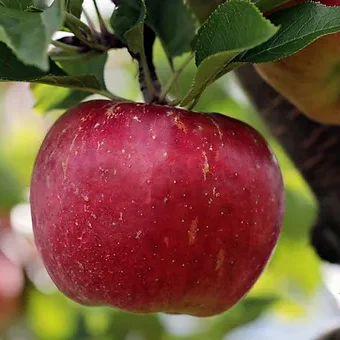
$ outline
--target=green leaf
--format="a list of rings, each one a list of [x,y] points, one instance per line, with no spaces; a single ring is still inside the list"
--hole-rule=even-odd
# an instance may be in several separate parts
[[[0,0],[0,7],[5,7],[13,9],[17,9],[23,11],[24,11],[31,6],[35,4],[34,3],[33,0]],[[0,10],[1,12],[2,10],[2,9]]]
[[[191,50],[191,42],[195,35],[195,22],[192,14],[182,0],[128,0],[123,2],[113,14],[111,18],[111,24],[115,32],[119,38],[127,43],[132,51],[140,51],[143,40],[143,29],[144,23],[148,24],[154,31],[160,40],[167,55],[171,59],[184,53]]]
[[[80,76],[74,77],[76,76],[67,76],[69,75],[61,76],[56,76],[52,74],[48,74],[48,75],[32,81],[31,82],[64,87],[78,89],[93,92],[95,93],[102,90],[100,83],[95,76],[88,75]]]
[[[141,1],[141,4],[140,15],[134,26],[133,26],[126,32],[124,36],[128,44],[130,50],[135,53],[144,53],[144,22],[146,14],[146,10],[145,5],[143,1]]]
[[[7,44],[21,61],[25,64],[35,66],[47,72],[49,65],[47,51],[51,38],[55,31],[62,25],[64,12],[63,5],[63,0],[55,0],[53,4],[43,12],[24,12],[20,10],[6,7],[2,7],[0,11],[0,40]]]
[[[22,196],[23,192],[23,188],[13,175],[10,169],[4,165],[1,159],[0,161],[0,211],[7,211],[11,209],[15,205],[19,203],[23,198]]]
[[[78,18],[80,18],[82,12],[83,0],[66,0],[66,7],[65,5],[67,12],[68,12],[72,14]]]
[[[5,66],[0,69],[0,81],[26,81],[34,83],[39,83],[57,86],[79,89],[92,92],[92,90],[101,90],[100,80],[99,82],[95,76],[90,75],[76,76],[69,76],[53,62],[50,61],[50,69],[48,72],[44,72],[34,67],[28,67],[21,63],[8,48],[4,44],[0,43],[0,65]]]
[[[41,113],[45,113],[53,109],[63,108],[68,108],[78,103],[91,94],[88,92],[76,90],[72,90],[68,88],[61,88],[53,89],[48,85],[34,84],[32,87],[32,91],[36,100],[35,108]],[[75,62],[67,61],[59,62],[59,64],[68,75],[75,76],[94,76],[98,81],[101,89],[106,89],[104,78],[104,69],[107,58],[107,53],[103,53],[92,58],[81,62]],[[51,97],[51,91],[54,91],[54,95]]]
[[[198,66],[207,58],[218,53],[228,51],[232,54],[239,53],[240,50],[244,50],[246,46],[258,45],[267,40],[278,32],[278,28],[265,19],[259,10],[250,2],[246,0],[231,0],[220,7],[214,12],[209,20],[200,30],[198,35],[196,57],[196,65]]]
[[[255,5],[245,0],[230,0],[216,9],[205,24],[201,28],[198,33],[198,37],[196,45],[196,63],[198,67],[197,73],[192,88],[182,101],[181,106],[187,105],[193,101],[197,101],[206,87],[218,78],[229,71],[228,66],[233,59],[239,54],[266,41],[277,33],[278,28],[265,19],[262,14]]]
[[[146,9],[145,5],[144,0],[127,0],[122,3],[114,12],[111,18],[111,24],[113,29],[115,33],[122,41],[126,43],[131,51],[135,53],[141,53],[144,49],[144,39],[143,35],[144,27],[144,23],[146,16]]]
[[[50,111],[56,109],[67,109],[77,104],[90,95],[91,93],[84,91],[77,90],[73,90],[69,88],[55,87],[47,85],[39,84],[31,84],[31,90],[36,101],[34,106],[35,110],[42,114],[45,114]],[[50,95],[53,90],[53,96]]]
[[[277,35],[263,44],[252,49],[235,60],[241,62],[258,63],[275,61],[288,56],[302,49],[317,39],[325,35],[338,32],[340,31],[340,7],[328,7],[318,3],[311,2],[298,5],[278,12],[269,17],[270,21],[277,25],[282,25]]]
[[[91,75],[96,77],[100,84],[101,88],[105,89],[104,72],[105,65],[107,60],[107,53],[101,53],[91,58],[86,60],[82,60],[82,62],[66,61],[59,62],[59,64],[64,71],[69,75],[74,76],[78,76]]]
[[[77,90],[67,89],[69,91],[67,96],[64,97],[63,100],[53,107],[53,109],[67,109],[79,103],[87,97],[91,95],[92,93],[84,91]]]
[[[92,71],[94,75],[89,74],[79,75],[69,75],[59,67],[52,61],[50,61],[50,69],[46,72],[34,67],[25,65],[17,59],[10,49],[4,44],[0,42],[0,65],[3,65],[0,69],[0,82],[17,81],[21,81],[44,84],[75,89],[93,93],[100,93],[106,89],[102,87],[103,79],[99,76],[100,72],[96,72]],[[98,63],[98,60],[102,63],[106,55],[105,54],[95,61]],[[79,68],[82,68],[83,66],[79,64]],[[71,71],[69,67],[67,71]]]
[[[196,29],[194,17],[189,8],[184,4],[183,0],[146,0],[147,14],[146,22],[155,32],[157,36],[158,36],[169,59],[181,55],[186,52],[191,51],[191,43],[194,38],[196,33]]]
[[[42,71],[42,70],[32,66],[28,66],[19,61],[13,53],[5,44],[0,42],[0,81],[32,81],[48,75],[50,73],[56,76],[62,76],[66,73],[58,67],[54,62],[50,61],[50,71]]]
[[[35,100],[35,104],[34,106],[35,110],[42,114],[44,114],[53,109],[62,101],[69,95],[72,90],[68,88],[54,87],[49,85],[39,84],[31,84],[31,91],[33,95]],[[53,96],[51,96],[52,90],[53,92]]]

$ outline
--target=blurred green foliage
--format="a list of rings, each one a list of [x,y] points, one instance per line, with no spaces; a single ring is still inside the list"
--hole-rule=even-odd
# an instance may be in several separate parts
[[[313,293],[320,282],[319,261],[308,243],[308,235],[309,229],[316,215],[316,202],[308,187],[283,150],[267,131],[263,123],[248,103],[234,99],[233,92],[236,86],[229,75],[211,86],[203,96],[196,109],[209,112],[215,111],[246,121],[264,134],[277,154],[284,176],[286,191],[286,210],[282,235],[275,252],[263,275],[253,288],[248,296],[229,311],[219,316],[200,320],[195,333],[181,336],[172,334],[158,315],[134,315],[107,308],[90,308],[80,306],[70,301],[60,293],[43,293],[34,288],[29,288],[25,311],[27,322],[27,332],[32,339],[43,340],[166,340],[220,340],[230,331],[257,318],[263,313],[269,310],[273,313],[283,313],[290,318],[303,313],[304,306],[298,301]],[[35,156],[42,138],[41,128],[33,124],[23,124],[3,134],[0,138],[0,208],[11,206],[17,202],[23,189],[28,186]],[[157,69],[163,84],[172,74],[166,58],[158,43],[156,51]],[[130,62],[124,69],[130,92],[130,98],[139,100],[137,89],[136,70]],[[184,94],[191,84],[194,74],[194,66],[190,65],[180,78],[179,94]],[[39,85],[36,89],[40,94],[39,111],[50,105],[48,93],[52,88]],[[177,58],[176,65],[181,63],[181,58]],[[115,85],[108,83],[109,88]],[[55,96],[60,91],[56,89]]]
[[[22,200],[22,188],[15,177],[12,174],[10,170],[6,165],[3,159],[0,158],[0,212],[6,212],[8,211]]]

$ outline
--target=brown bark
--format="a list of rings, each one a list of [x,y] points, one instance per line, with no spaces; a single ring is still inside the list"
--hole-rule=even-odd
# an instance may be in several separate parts
[[[256,72],[252,66],[248,65],[240,68],[236,72],[241,84],[260,115],[264,120],[272,133],[286,150],[288,154],[308,183],[319,201],[319,212],[318,219],[311,231],[311,243],[321,258],[332,263],[340,263],[340,126],[323,125],[309,119],[264,81]]]

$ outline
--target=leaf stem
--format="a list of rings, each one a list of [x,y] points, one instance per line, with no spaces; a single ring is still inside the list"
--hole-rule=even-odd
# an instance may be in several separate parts
[[[109,33],[104,20],[102,16],[98,7],[97,1],[95,0],[93,0],[93,2],[98,19],[100,27],[100,30],[102,34],[106,34]]]
[[[95,37],[96,33],[96,30],[92,20],[90,16],[87,11],[86,11],[84,7],[83,9],[83,13],[86,20],[88,24],[89,28],[91,32],[92,37]]]
[[[199,101],[201,97],[201,95],[197,95],[195,98],[187,108],[189,111],[193,110],[195,106],[196,106]]]
[[[81,40],[83,40],[78,36],[75,34],[77,33],[73,31],[75,28],[77,32],[79,32],[84,31],[88,37],[93,39],[92,33],[88,26],[75,16],[70,13],[66,12],[66,24],[74,34]],[[81,36],[84,40],[85,38],[84,36],[81,32]]]
[[[159,97],[160,101],[164,101],[166,98],[166,97],[174,84],[176,83],[179,77],[183,71],[193,59],[194,57],[194,53],[190,53],[190,55],[185,59],[183,63],[172,75],[172,76],[169,81],[164,88],[162,92]]]
[[[169,106],[178,106],[180,104],[181,100],[177,99],[176,99],[174,100],[173,100],[169,102],[168,103]]]
[[[112,100],[123,102],[132,102],[132,101],[125,98],[124,98],[117,96],[106,90],[93,90],[93,89],[90,91],[99,95],[101,95],[108,98]]]
[[[84,23],[76,17],[69,13],[66,13],[66,20],[65,24],[79,40],[83,42],[84,44],[92,49],[99,51],[106,52],[107,48],[101,44],[96,42],[96,32],[92,32],[90,28]]]
[[[80,52],[82,51],[80,47],[67,44],[60,41],[56,41],[52,40],[51,43],[53,45],[65,51],[74,52]]]
[[[90,44],[89,40],[84,36],[84,34],[80,28],[72,22],[67,22],[66,20],[66,25],[71,31],[74,35],[76,37],[82,42],[86,45],[89,46]]]
[[[53,61],[79,61],[86,60],[94,56],[94,55],[98,55],[98,52],[91,50],[90,51],[83,53],[72,54],[66,53],[65,54],[58,52],[51,51],[49,54],[49,55]]]

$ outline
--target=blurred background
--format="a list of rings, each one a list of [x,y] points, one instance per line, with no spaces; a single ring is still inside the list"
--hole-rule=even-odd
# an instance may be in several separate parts
[[[219,112],[247,122],[263,133],[274,149],[283,171],[286,191],[286,210],[282,235],[272,258],[264,273],[248,295],[233,308],[220,316],[202,319],[186,316],[151,315],[145,316],[134,315],[108,308],[88,308],[77,305],[58,292],[46,273],[34,245],[28,200],[28,192],[31,173],[36,153],[49,127],[63,112],[59,110],[49,111],[49,100],[53,101],[61,90],[42,85],[32,88],[26,83],[0,83],[0,340],[172,340],[261,340],[272,339],[311,340],[340,325],[340,273],[338,267],[321,263],[308,243],[309,229],[316,216],[317,205],[308,187],[277,142],[272,138],[231,75],[227,75],[209,88],[195,109],[207,112]],[[109,56],[105,68],[105,79],[108,89],[117,95],[138,101],[142,100],[139,93],[137,69],[126,51],[112,51]],[[163,83],[172,75],[159,43],[154,51],[157,70]],[[195,69],[192,63],[181,76],[179,92],[183,94],[191,85]],[[109,17],[113,9],[112,2],[101,0],[100,5],[103,14]],[[85,5],[90,14],[94,12],[91,1],[85,1]],[[178,65],[183,61],[179,57],[174,63]]]

